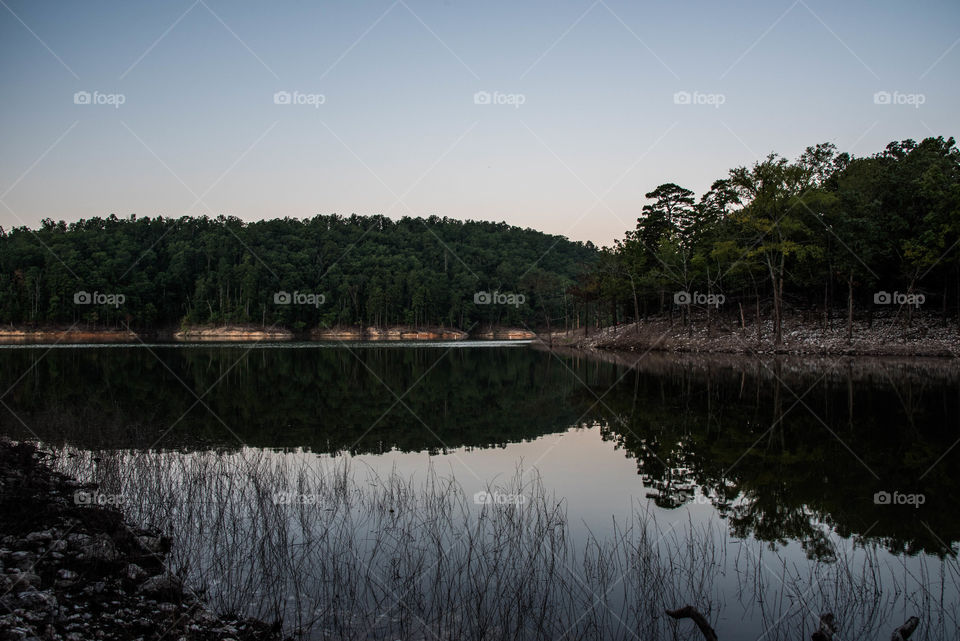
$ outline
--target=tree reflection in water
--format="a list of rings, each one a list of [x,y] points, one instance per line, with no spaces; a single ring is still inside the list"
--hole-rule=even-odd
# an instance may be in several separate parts
[[[960,463],[960,370],[953,360],[787,359],[652,354],[636,357],[527,348],[284,345],[0,350],[0,385],[10,390],[3,400],[29,428],[7,411],[0,416],[0,431],[89,448],[140,448],[235,449],[239,441],[252,447],[301,448],[320,453],[377,453],[391,450],[441,452],[454,448],[502,447],[580,426],[599,426],[602,437],[636,460],[640,479],[635,492],[668,509],[704,501],[727,520],[732,534],[780,544],[799,540],[811,557],[829,561],[833,554],[826,533],[879,542],[892,552],[952,554],[960,533],[956,469]],[[923,506],[874,504],[875,493],[923,494]]]

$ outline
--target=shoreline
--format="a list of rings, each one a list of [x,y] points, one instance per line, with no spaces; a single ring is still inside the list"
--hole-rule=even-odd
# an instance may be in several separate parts
[[[821,321],[784,321],[783,342],[779,345],[774,344],[772,322],[762,322],[759,340],[755,326],[740,327],[729,319],[714,319],[709,326],[698,320],[685,325],[679,319],[655,318],[640,322],[607,327],[536,333],[525,328],[505,327],[478,328],[469,333],[455,328],[399,326],[318,328],[297,332],[287,328],[241,325],[193,326],[176,329],[133,330],[114,328],[10,327],[0,328],[0,345],[89,344],[119,344],[154,343],[187,344],[254,342],[319,342],[362,341],[370,342],[495,340],[500,341],[537,341],[546,346],[612,353],[709,354],[739,356],[762,356],[783,355],[841,357],[846,356],[960,358],[960,329],[955,322],[943,323],[939,318],[917,317],[908,326],[901,320],[879,318],[870,323],[859,321],[854,324],[853,340],[847,342],[845,322],[838,319],[825,328]]]
[[[95,343],[100,344],[131,344],[144,342],[177,343],[256,342],[288,342],[295,341],[318,342],[341,341],[452,341],[475,340],[531,340],[537,337],[534,332],[522,328],[506,327],[487,327],[470,333],[454,328],[401,326],[375,327],[345,327],[319,328],[298,332],[286,328],[274,327],[265,328],[246,325],[230,325],[214,326],[204,325],[172,329],[135,330],[112,328],[66,328],[58,327],[36,328],[10,327],[0,328],[0,345],[21,345],[58,343],[71,344]]]
[[[168,536],[128,523],[114,501],[97,499],[113,495],[101,494],[96,486],[85,485],[54,470],[43,460],[53,455],[28,442],[15,442],[0,436],[0,502],[5,516],[0,521],[0,603],[5,607],[0,620],[0,639],[38,638],[77,641],[85,639],[116,640],[138,638],[209,639],[243,641],[283,639],[279,625],[237,615],[224,615],[210,611],[203,599],[167,567],[166,556],[172,543]]]
[[[678,319],[655,318],[645,321],[590,330],[586,333],[581,329],[538,334],[538,339],[548,346],[573,348],[584,350],[629,353],[661,353],[763,356],[780,355],[848,357],[854,356],[960,358],[960,329],[954,321],[945,323],[938,317],[917,317],[908,325],[900,318],[876,318],[872,322],[860,321],[854,322],[852,339],[848,341],[845,320],[835,320],[824,327],[822,320],[789,319],[784,321],[782,343],[774,344],[772,322],[761,323],[759,337],[756,325],[742,327],[726,318],[715,319],[709,326],[699,320],[685,324]]]

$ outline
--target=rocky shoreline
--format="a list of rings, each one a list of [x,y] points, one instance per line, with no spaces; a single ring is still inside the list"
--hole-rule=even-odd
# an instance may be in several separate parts
[[[160,534],[128,524],[119,510],[84,500],[97,490],[55,472],[43,460],[52,455],[28,443],[16,443],[0,436],[0,610],[0,641],[68,641],[148,639],[243,641],[282,639],[280,626],[238,616],[223,616],[209,611],[203,599],[166,568],[165,557],[172,541]]]
[[[218,326],[192,326],[171,330],[150,330],[134,331],[127,329],[105,328],[0,328],[0,344],[53,344],[167,342],[201,343],[208,342],[240,342],[335,341],[458,341],[471,339],[488,340],[528,340],[536,338],[536,333],[522,328],[502,327],[482,328],[470,333],[455,328],[402,326],[374,327],[349,326],[314,329],[297,333],[287,328],[236,325]]]
[[[938,316],[914,317],[908,324],[903,318],[876,317],[870,321],[858,321],[853,324],[852,338],[848,341],[846,323],[840,318],[825,325],[820,321],[800,318],[785,319],[782,342],[777,345],[773,339],[773,324],[769,321],[760,323],[760,331],[748,322],[744,328],[733,318],[716,318],[708,325],[702,318],[686,324],[678,318],[653,318],[646,321],[609,327],[571,330],[538,335],[546,345],[627,352],[668,352],[758,355],[780,354],[826,356],[921,356],[954,358],[960,356],[960,329],[955,321],[945,322]]]

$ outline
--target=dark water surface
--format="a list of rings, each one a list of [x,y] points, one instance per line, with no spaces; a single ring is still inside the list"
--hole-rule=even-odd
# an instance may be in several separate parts
[[[20,347],[0,348],[0,431],[40,440],[78,456],[61,459],[64,470],[96,481],[125,499],[130,517],[170,529],[194,559],[172,557],[219,605],[282,618],[292,631],[311,638],[556,638],[569,629],[572,638],[698,638],[689,620],[675,624],[659,615],[663,606],[696,605],[706,612],[721,638],[808,638],[821,611],[837,612],[847,638],[888,638],[893,628],[915,613],[923,622],[914,639],[957,638],[960,524],[960,366],[952,362],[872,359],[783,360],[665,355],[589,357],[527,345],[487,343]],[[403,574],[367,535],[403,531],[409,550],[433,536],[435,550],[410,563],[418,582],[429,557],[448,575],[489,576],[537,593],[539,574],[500,576],[510,562],[541,571],[545,537],[555,536],[540,516],[559,506],[565,545],[582,551],[564,562],[569,589],[549,611],[596,606],[584,617],[550,625],[533,619],[546,605],[489,606],[475,602],[492,587],[450,587],[443,576],[413,590],[381,585]],[[352,557],[373,575],[352,602],[330,605],[342,575],[295,549],[333,545],[331,531],[342,537],[364,534]],[[483,539],[530,546],[501,561],[499,573],[450,562],[467,539],[461,526],[478,516]],[[284,530],[275,557],[259,559],[261,578],[253,581],[226,550],[250,544],[246,528],[260,533]],[[478,611],[458,618],[424,605],[439,598],[440,582],[448,600],[467,589]],[[267,516],[243,506],[263,500],[265,491],[278,511]],[[491,628],[470,628],[469,618],[501,621]],[[415,505],[413,520],[389,524]],[[437,491],[438,478],[456,485],[454,490]],[[449,531],[434,531],[431,519],[449,523]],[[365,606],[377,615],[352,621]],[[509,538],[497,527],[517,527]]]

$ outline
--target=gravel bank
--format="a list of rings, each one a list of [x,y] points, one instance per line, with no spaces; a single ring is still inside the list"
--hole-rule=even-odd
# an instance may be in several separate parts
[[[119,510],[88,503],[95,490],[51,470],[43,461],[49,454],[28,443],[16,443],[0,436],[0,633],[0,641],[64,641],[169,639],[173,641],[281,639],[280,626],[234,616],[221,616],[208,610],[201,597],[184,585],[180,578],[169,573],[164,562],[171,540],[127,523]]]
[[[679,319],[655,318],[636,324],[627,324],[591,330],[586,335],[582,329],[541,335],[541,339],[554,345],[636,352],[702,352],[752,354],[804,354],[817,355],[928,356],[951,357],[960,356],[960,332],[955,322],[944,323],[938,316],[914,317],[908,324],[903,317],[876,317],[870,322],[858,321],[853,324],[852,340],[848,340],[846,325],[843,320],[834,320],[825,328],[822,322],[797,318],[786,318],[783,325],[783,342],[777,346],[773,339],[773,324],[769,321],[761,323],[759,337],[756,327],[748,322],[746,328],[740,328],[738,319],[723,317],[716,319],[709,325],[700,317],[684,325]]]

